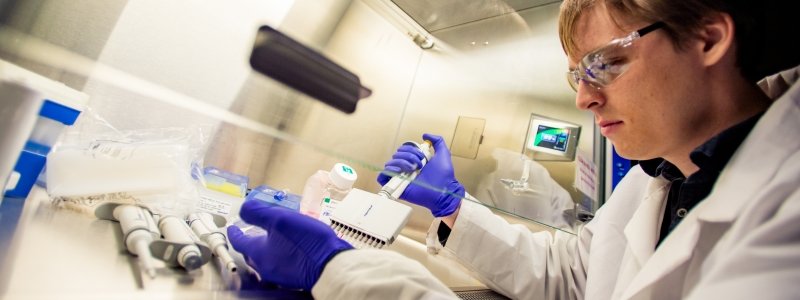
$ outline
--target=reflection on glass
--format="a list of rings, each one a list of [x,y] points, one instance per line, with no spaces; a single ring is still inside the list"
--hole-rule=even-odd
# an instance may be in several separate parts
[[[575,206],[569,193],[552,178],[545,167],[518,152],[500,148],[495,148],[492,153],[492,157],[497,163],[496,169],[483,178],[474,194],[476,198],[490,205],[502,210],[558,228],[571,231],[574,222],[572,217],[566,213]]]
[[[520,179],[516,180],[512,179],[500,179],[500,182],[504,184],[507,189],[511,190],[513,195],[518,196],[528,193],[528,194],[532,194],[536,191],[531,188],[528,183],[530,169],[531,167],[532,161],[527,159],[526,157],[522,156],[521,159],[523,162],[523,170]]]

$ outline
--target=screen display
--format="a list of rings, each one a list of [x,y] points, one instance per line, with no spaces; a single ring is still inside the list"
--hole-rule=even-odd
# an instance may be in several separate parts
[[[570,131],[568,128],[560,128],[543,125],[538,125],[534,140],[532,146],[545,148],[563,152],[566,152],[568,146]]]

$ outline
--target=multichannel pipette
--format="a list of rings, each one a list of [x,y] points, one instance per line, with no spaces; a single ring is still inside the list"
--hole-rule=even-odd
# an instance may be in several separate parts
[[[371,193],[356,189],[351,190],[331,215],[331,226],[339,237],[347,241],[357,248],[382,248],[392,243],[407,222],[411,211],[410,207],[396,201],[410,183],[418,174],[419,170],[403,173],[390,179],[377,194]],[[421,162],[424,167],[431,155],[430,151],[431,145],[428,141],[424,143],[407,142],[403,144],[416,147],[422,151],[425,157]]]

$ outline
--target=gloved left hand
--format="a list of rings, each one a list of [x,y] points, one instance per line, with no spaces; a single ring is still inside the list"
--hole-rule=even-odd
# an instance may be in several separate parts
[[[234,225],[227,228],[228,237],[234,249],[243,254],[248,264],[256,270],[263,281],[274,283],[285,288],[310,290],[318,280],[326,264],[337,254],[345,250],[354,249],[351,245],[337,237],[334,231],[323,223],[312,218],[284,208],[271,206],[260,201],[253,200],[243,203],[240,213],[241,219],[247,223],[261,227],[267,231],[266,235],[254,237],[244,235],[240,228]]]

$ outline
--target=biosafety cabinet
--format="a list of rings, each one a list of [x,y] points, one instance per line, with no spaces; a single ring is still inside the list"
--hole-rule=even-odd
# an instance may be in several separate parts
[[[263,1],[25,1],[0,1],[0,60],[22,73],[1,79],[31,89],[30,101],[59,101],[24,77],[61,86],[83,100],[77,120],[56,133],[57,138],[43,155],[48,162],[31,175],[36,183],[24,196],[4,197],[0,219],[0,292],[8,299],[160,296],[170,298],[305,297],[309,294],[260,286],[247,278],[246,264],[233,254],[239,270],[230,273],[215,255],[192,272],[157,260],[155,278],[143,276],[135,256],[128,254],[120,224],[99,217],[95,210],[105,201],[145,199],[151,204],[183,216],[200,210],[222,216],[222,225],[237,222],[239,205],[257,192],[272,200],[300,201],[309,176],[343,162],[357,174],[352,187],[375,194],[382,188],[375,179],[398,147],[406,141],[422,142],[423,133],[442,135],[450,148],[456,176],[469,193],[468,200],[486,205],[511,222],[527,225],[530,229],[575,233],[603,200],[603,169],[605,144],[596,137],[592,115],[574,108],[574,96],[565,79],[567,64],[556,33],[560,1],[279,0]],[[427,210],[401,200],[411,211],[387,251],[397,251],[420,261],[453,289],[486,288],[466,268],[445,257],[427,255],[424,235],[433,218]],[[28,144],[36,121],[14,122],[10,116],[40,118],[39,103],[4,100],[3,157],[10,167]]]

